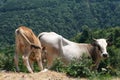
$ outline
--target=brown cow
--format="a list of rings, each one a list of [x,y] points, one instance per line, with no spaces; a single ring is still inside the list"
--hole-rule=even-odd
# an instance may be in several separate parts
[[[16,65],[16,70],[19,71],[18,62],[19,58],[18,55],[21,54],[22,56],[23,61],[25,65],[30,73],[33,73],[33,62],[36,61],[37,61],[38,64],[42,71],[43,69],[42,61],[41,57],[41,53],[42,49],[41,44],[39,40],[35,35],[32,30],[24,26],[19,27],[17,30],[16,28],[15,34],[16,38],[15,36],[16,44],[15,42],[16,48],[14,57],[15,67]]]

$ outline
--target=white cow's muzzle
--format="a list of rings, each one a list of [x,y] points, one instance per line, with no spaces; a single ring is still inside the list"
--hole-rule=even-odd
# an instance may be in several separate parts
[[[109,54],[107,53],[102,53],[102,55],[101,56],[105,58],[108,58],[109,56]]]

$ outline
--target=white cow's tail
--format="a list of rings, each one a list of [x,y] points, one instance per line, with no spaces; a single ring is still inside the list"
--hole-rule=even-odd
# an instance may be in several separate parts
[[[41,47],[40,46],[30,42],[28,38],[23,34],[22,30],[18,29],[16,29],[15,34],[20,34],[28,43],[28,44],[32,45],[30,46],[36,48],[41,49]]]
[[[38,35],[38,39],[40,40],[40,38],[47,32],[43,32]]]

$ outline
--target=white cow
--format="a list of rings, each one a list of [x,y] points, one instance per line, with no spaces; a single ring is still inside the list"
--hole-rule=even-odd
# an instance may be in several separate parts
[[[71,62],[71,60],[75,59],[73,58],[80,59],[83,57],[84,54],[86,57],[91,57],[95,65],[94,67],[97,69],[99,65],[100,61],[102,57],[107,58],[109,56],[106,49],[107,45],[106,39],[94,39],[94,40],[93,44],[80,43],[76,43],[68,40],[64,38],[60,35],[59,35],[54,32],[42,32],[44,33],[40,33],[38,36],[39,40],[40,39],[42,46],[46,48],[47,54],[46,52],[47,63],[47,67],[50,68],[52,66],[53,62],[54,59],[58,57],[61,57],[62,60],[65,64]]]

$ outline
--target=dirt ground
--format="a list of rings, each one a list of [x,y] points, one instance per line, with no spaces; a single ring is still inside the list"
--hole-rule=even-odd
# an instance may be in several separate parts
[[[0,80],[79,80],[77,79],[68,77],[65,73],[60,73],[53,71],[45,71],[47,72],[43,72],[31,73],[24,73],[10,72],[0,72]],[[82,80],[88,80],[86,79],[82,78],[84,79],[79,79]]]
[[[25,73],[19,72],[21,73],[13,72],[0,72],[0,80],[88,80],[90,79],[82,78],[77,79],[79,78],[73,78],[68,76],[64,73],[61,73],[53,71],[47,70],[49,71],[43,72],[29,73]],[[120,78],[113,78],[110,80],[120,80]],[[97,80],[99,79],[95,79],[93,80]],[[106,80],[108,80],[107,78]]]

